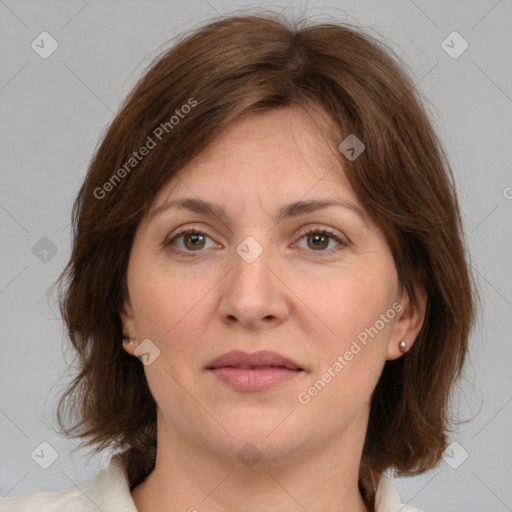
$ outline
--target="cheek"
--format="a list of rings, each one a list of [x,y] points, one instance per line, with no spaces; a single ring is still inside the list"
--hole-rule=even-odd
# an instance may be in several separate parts
[[[315,307],[324,324],[329,326],[329,330],[324,329],[324,334],[316,347],[318,365],[298,399],[301,404],[310,403],[313,410],[318,407],[318,414],[330,409],[341,425],[345,420],[367,406],[385,363],[388,342],[395,320],[396,313],[392,306],[395,300],[397,291],[393,264],[392,269],[374,263],[371,269],[355,272],[353,267],[338,280],[339,285],[324,289],[324,293],[315,293]]]
[[[148,338],[155,342],[163,352],[192,350],[196,344],[194,341],[203,329],[202,325],[211,312],[211,299],[207,294],[215,282],[209,283],[204,279],[199,280],[192,278],[184,278],[183,273],[178,270],[174,271],[168,268],[159,268],[152,262],[142,259],[134,261],[129,273],[129,280],[130,290],[137,329],[141,337]]]
[[[369,328],[375,334],[374,327],[377,322],[377,329],[381,338],[386,337],[390,330],[394,316],[393,310],[386,316],[386,312],[390,309],[397,296],[397,282],[395,278],[394,265],[391,269],[383,265],[374,264],[369,268],[358,268],[343,269],[335,279],[314,284],[314,292],[309,297],[313,312],[329,330],[325,329],[327,346],[329,350],[341,350],[359,335],[363,342]],[[381,315],[385,316],[384,321],[381,320]]]
[[[322,321],[330,328],[322,343],[317,344],[319,365],[302,394],[298,397],[301,404],[309,404],[320,412],[331,409],[342,425],[344,420],[368,405],[371,396],[386,360],[387,343],[395,321],[396,312],[393,305],[397,295],[397,279],[393,260],[384,260],[380,262],[374,261],[363,268],[350,267],[337,281],[337,285],[324,288],[322,293],[315,293],[315,308],[322,317]]]
[[[365,294],[358,295],[350,292],[349,287],[344,294],[338,294],[336,309],[324,310],[329,311],[328,320],[335,335],[329,334],[314,345],[318,363],[310,378],[297,397],[299,404],[311,406],[310,412],[320,417],[329,411],[335,424],[342,428],[363,409],[369,406],[370,399],[386,361],[386,355],[389,336],[393,325],[394,311],[386,293],[373,294],[370,301]]]

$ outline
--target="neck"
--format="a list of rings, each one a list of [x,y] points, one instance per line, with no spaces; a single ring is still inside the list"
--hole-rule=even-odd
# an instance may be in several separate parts
[[[323,446],[316,446],[312,449],[297,450],[292,456],[272,460],[264,457],[250,468],[230,458],[208,453],[204,446],[190,445],[184,439],[168,442],[175,437],[159,424],[158,447],[155,468],[147,478],[131,492],[138,512],[152,512],[156,510],[163,512],[224,512],[236,510],[251,512],[283,512],[298,511],[318,512],[328,510],[337,510],[347,512],[369,512],[360,494],[358,484],[359,462],[361,457],[364,433],[354,443],[354,437],[347,432]]]

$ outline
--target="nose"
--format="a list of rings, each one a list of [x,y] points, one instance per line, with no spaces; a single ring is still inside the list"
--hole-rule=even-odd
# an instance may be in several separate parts
[[[284,322],[289,315],[289,300],[288,289],[281,279],[276,258],[270,253],[270,249],[266,249],[253,261],[244,258],[242,252],[233,252],[232,263],[232,269],[221,282],[222,291],[218,307],[218,312],[222,321],[232,327],[237,326],[255,331],[277,326]]]

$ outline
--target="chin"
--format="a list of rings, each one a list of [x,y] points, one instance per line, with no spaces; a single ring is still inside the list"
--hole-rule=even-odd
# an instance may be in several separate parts
[[[282,463],[288,458],[292,459],[294,454],[298,452],[307,442],[308,432],[304,427],[296,424],[297,419],[293,418],[294,414],[285,414],[269,411],[265,412],[261,411],[253,414],[243,413],[243,417],[221,422],[232,436],[224,435],[215,440],[210,437],[206,440],[214,451],[218,451],[224,457],[226,453],[249,467],[256,462],[260,465],[271,465],[278,461]],[[309,434],[314,437],[313,433]],[[244,462],[247,458],[248,462]]]

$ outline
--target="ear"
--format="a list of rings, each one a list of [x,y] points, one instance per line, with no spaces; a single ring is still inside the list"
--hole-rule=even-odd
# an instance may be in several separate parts
[[[418,300],[418,306],[415,306],[411,301],[407,292],[403,290],[399,303],[401,307],[397,314],[394,327],[390,337],[387,352],[387,360],[393,360],[405,355],[400,351],[399,346],[400,341],[404,340],[407,344],[406,351],[409,351],[413,345],[420,331],[424,321],[427,301],[427,294],[423,286],[415,288]]]
[[[135,322],[134,317],[133,308],[130,297],[127,295],[120,311],[119,312],[122,328],[123,334],[127,335],[137,340],[137,334]],[[122,343],[124,349],[131,355],[134,355],[134,351],[137,345],[136,343],[126,343]]]

